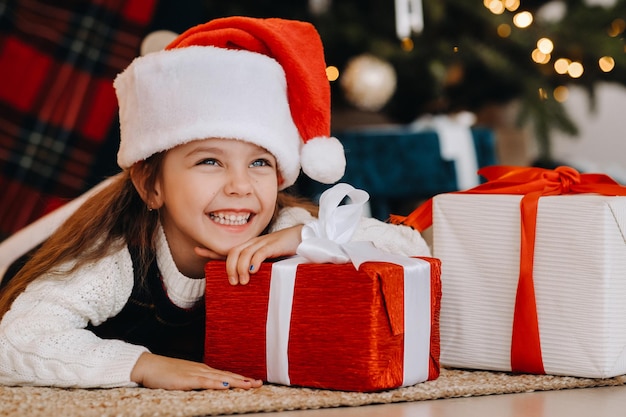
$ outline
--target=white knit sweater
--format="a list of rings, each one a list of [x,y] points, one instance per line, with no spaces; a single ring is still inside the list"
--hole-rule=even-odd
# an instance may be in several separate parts
[[[107,257],[81,268],[65,277],[44,276],[32,283],[15,301],[0,323],[0,385],[33,385],[67,387],[119,387],[136,385],[129,378],[137,359],[147,348],[116,340],[100,339],[85,328],[90,323],[98,325],[119,313],[130,297],[134,280],[131,257],[126,247]],[[380,249],[411,256],[430,256],[430,251],[420,234],[407,227],[387,224],[371,218],[364,218],[352,240],[371,240]],[[204,294],[204,280],[186,278],[176,268],[163,232],[159,231],[157,246],[157,260],[169,298],[178,306],[186,308],[196,303]],[[272,230],[277,230],[297,224],[302,224],[314,219],[302,208],[289,208],[282,211]]]

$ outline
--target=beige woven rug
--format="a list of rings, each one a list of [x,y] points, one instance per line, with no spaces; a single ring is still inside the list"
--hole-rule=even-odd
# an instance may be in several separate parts
[[[0,387],[0,416],[28,417],[33,416],[61,416],[68,417],[113,416],[117,417],[166,416],[193,417],[335,407],[377,404],[511,393],[592,387],[626,385],[626,376],[604,379],[591,379],[549,376],[514,375],[496,372],[449,370],[443,369],[439,379],[409,387],[378,393],[353,393],[267,385],[255,390],[205,391],[182,392],[178,391],[153,390],[142,388],[97,389],[93,390],[22,387]]]

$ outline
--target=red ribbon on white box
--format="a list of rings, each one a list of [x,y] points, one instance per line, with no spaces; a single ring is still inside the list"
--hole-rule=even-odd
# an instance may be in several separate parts
[[[267,381],[286,385],[290,385],[288,347],[291,313],[297,266],[303,263],[333,263],[338,264],[352,262],[357,270],[363,262],[386,262],[404,266],[404,340],[403,387],[427,380],[430,356],[431,299],[430,278],[430,264],[422,260],[389,253],[378,249],[370,242],[349,242],[359,224],[363,207],[369,198],[368,194],[349,185],[340,183],[323,193],[320,199],[320,208],[319,219],[304,226],[302,234],[303,239],[296,256],[273,264],[271,277],[266,330],[266,345]],[[351,200],[346,204],[340,205],[346,196]]]

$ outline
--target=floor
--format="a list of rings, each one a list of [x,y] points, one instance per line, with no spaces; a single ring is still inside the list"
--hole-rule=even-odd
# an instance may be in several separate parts
[[[612,417],[623,416],[626,411],[626,386],[610,387],[539,392],[466,398],[462,398],[367,406],[316,410],[290,411],[275,413],[262,413],[263,417],[480,417]]]

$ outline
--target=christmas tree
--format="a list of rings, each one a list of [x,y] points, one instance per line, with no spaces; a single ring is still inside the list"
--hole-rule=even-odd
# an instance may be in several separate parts
[[[441,0],[408,1],[423,15],[423,29],[403,37],[398,35],[397,5],[406,2],[381,0],[314,0],[304,1],[254,0],[238,2],[206,2],[210,18],[238,14],[262,17],[283,17],[311,21],[318,29],[325,45],[327,63],[339,69],[339,77],[353,58],[367,54],[390,64],[395,71],[395,92],[379,111],[397,123],[407,123],[426,113],[447,113],[461,110],[478,111],[484,106],[519,99],[522,105],[518,120],[520,125],[532,124],[539,146],[540,158],[547,160],[551,159],[550,134],[555,129],[574,135],[577,131],[576,123],[569,117],[563,105],[569,86],[577,85],[585,88],[593,99],[594,87],[600,82],[613,82],[626,86],[626,0],[554,0],[549,2],[533,0]],[[339,81],[332,84],[335,108],[353,105]]]

